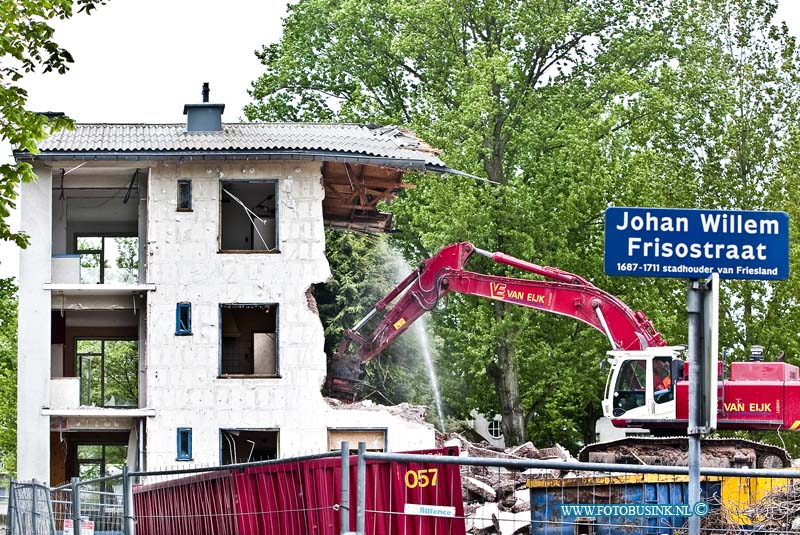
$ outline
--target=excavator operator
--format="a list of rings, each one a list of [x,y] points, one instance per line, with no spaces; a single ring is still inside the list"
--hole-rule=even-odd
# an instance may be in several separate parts
[[[654,379],[654,392],[659,393],[657,392],[669,390],[672,383],[671,379],[669,366],[665,360],[666,359],[653,359]]]

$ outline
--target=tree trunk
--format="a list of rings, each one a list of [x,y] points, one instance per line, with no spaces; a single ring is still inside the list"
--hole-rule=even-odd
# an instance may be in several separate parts
[[[512,345],[507,338],[503,337],[496,344],[496,361],[487,366],[487,374],[494,383],[501,409],[503,435],[507,446],[519,445],[525,442],[527,437],[526,428],[518,382],[518,372],[514,349]],[[505,315],[505,304],[498,302],[493,303],[495,319],[498,323],[502,322]]]

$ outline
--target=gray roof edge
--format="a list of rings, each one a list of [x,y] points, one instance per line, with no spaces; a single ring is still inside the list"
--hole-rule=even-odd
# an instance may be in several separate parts
[[[306,150],[290,151],[283,150],[279,151],[218,151],[199,150],[195,151],[185,150],[165,151],[156,150],[152,151],[41,151],[36,154],[25,151],[13,151],[16,160],[35,161],[80,160],[97,161],[186,160],[195,160],[199,161],[212,160],[295,160],[328,161],[359,163],[366,163],[388,167],[435,171],[442,171],[449,168],[430,163],[421,158],[395,158],[331,151],[310,151]]]

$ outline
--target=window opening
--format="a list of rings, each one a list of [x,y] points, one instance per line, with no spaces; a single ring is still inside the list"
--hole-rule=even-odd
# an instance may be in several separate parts
[[[653,373],[654,399],[656,403],[664,403],[673,399],[674,387],[671,374],[671,358],[667,357],[653,358]]]
[[[252,251],[277,252],[277,227],[276,223],[277,205],[276,181],[221,181],[220,206],[220,251],[225,252],[247,252]]]
[[[645,404],[646,366],[646,360],[642,359],[630,359],[622,363],[617,379],[614,394],[614,409],[623,411],[619,414]]]
[[[114,408],[138,406],[138,342],[131,340],[76,340],[76,354],[78,359],[80,383],[80,405]]]
[[[488,432],[491,437],[495,439],[499,439],[503,437],[502,428],[502,421],[497,419],[491,419],[488,424]]]
[[[374,452],[386,452],[386,429],[339,429],[328,429],[328,447],[329,451],[336,451],[340,450],[342,441],[348,442],[351,453],[357,453],[359,442],[365,442],[367,451]]]
[[[178,211],[192,211],[192,185],[191,180],[178,180]]]
[[[226,465],[260,461],[265,460],[276,459],[278,455],[279,434],[278,430],[224,429],[220,431],[221,447],[221,464]]]
[[[183,302],[176,305],[176,335],[191,335],[191,303]]]
[[[221,352],[220,375],[225,376],[261,376],[274,377],[278,375],[277,305],[220,305],[220,324]]]
[[[138,280],[139,259],[138,254],[139,245],[137,236],[81,236],[76,238],[76,249],[80,259],[80,284],[98,284],[113,283],[136,284]]]
[[[177,460],[192,460],[192,447],[191,440],[192,432],[191,428],[177,428]]]
[[[121,479],[107,480],[82,485],[81,501],[82,511],[86,511],[88,519],[95,521],[95,532],[116,532],[119,528],[119,518],[113,513],[119,510],[120,505],[117,495],[122,492]],[[83,481],[100,478],[121,475],[126,462],[127,452],[127,445],[100,445],[78,444],[77,449],[77,475]]]

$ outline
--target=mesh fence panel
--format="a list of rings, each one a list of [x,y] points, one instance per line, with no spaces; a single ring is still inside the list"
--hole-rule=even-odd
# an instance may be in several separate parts
[[[23,483],[11,482],[11,499],[9,515],[9,528],[13,534],[50,535],[53,530],[52,514],[49,488],[35,483]]]
[[[80,499],[80,511],[82,520],[92,521],[95,533],[101,532],[107,534],[122,533],[123,523],[123,505],[122,484],[120,479],[79,487]]]

